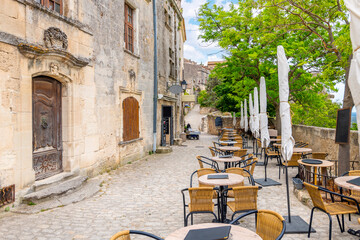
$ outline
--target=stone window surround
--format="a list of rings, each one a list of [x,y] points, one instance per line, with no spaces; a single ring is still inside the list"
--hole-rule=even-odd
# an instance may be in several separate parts
[[[69,17],[67,17],[49,9],[39,3],[38,3],[34,0],[15,0],[18,2],[22,4],[30,6],[37,10],[39,10],[46,13],[55,18],[75,27],[84,32],[91,35],[92,36],[93,34],[91,29],[89,25],[84,24],[79,21]],[[61,0],[63,1],[63,5],[64,5],[70,0]]]
[[[126,4],[133,9],[134,12],[133,17],[133,22],[134,20],[133,27],[133,36],[134,40],[133,41],[133,45],[134,51],[132,52],[126,48],[125,44],[125,40],[124,37],[122,37],[123,45],[124,52],[125,52],[133,56],[133,57],[140,58],[139,38],[139,30],[138,32],[139,26],[139,7],[137,3],[133,0],[125,0],[124,3],[124,10],[125,8],[125,4]],[[124,28],[123,30],[125,31],[125,10],[124,11],[124,23],[123,21]],[[126,35],[125,34],[125,32],[124,33],[122,36]]]

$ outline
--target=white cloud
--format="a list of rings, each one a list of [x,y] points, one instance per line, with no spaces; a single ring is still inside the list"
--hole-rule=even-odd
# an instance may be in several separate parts
[[[202,5],[206,3],[206,0],[193,0],[191,1],[186,1],[182,2],[182,6],[184,10],[183,13],[183,17],[186,19],[191,18],[195,18],[198,10],[200,7]]]
[[[185,58],[190,59],[194,61],[199,63],[202,62],[206,62],[207,58],[202,52],[198,50],[194,47],[186,43],[184,45],[184,52]]]
[[[337,83],[335,86],[336,90],[337,89],[339,90],[336,92],[332,92],[332,94],[334,94],[333,102],[343,103],[344,92],[345,88],[345,84],[343,83]]]

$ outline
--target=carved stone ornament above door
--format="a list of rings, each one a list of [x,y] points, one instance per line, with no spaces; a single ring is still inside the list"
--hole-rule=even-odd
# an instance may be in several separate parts
[[[58,28],[54,27],[51,27],[44,31],[44,41],[46,48],[52,48],[66,50],[68,46],[68,44],[67,35]]]

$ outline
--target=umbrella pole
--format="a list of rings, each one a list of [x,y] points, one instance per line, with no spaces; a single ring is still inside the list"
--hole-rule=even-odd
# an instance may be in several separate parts
[[[290,224],[291,222],[290,207],[290,200],[289,189],[288,174],[288,168],[289,167],[285,166],[286,170],[286,181],[287,197],[288,213],[288,220]]]

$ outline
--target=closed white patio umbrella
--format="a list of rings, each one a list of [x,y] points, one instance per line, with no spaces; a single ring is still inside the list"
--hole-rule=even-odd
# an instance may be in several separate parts
[[[350,26],[350,34],[352,43],[353,51],[353,58],[351,62],[348,83],[356,109],[357,115],[357,126],[360,127],[360,50],[359,52],[360,46],[360,1],[356,0],[344,0],[347,8],[350,12],[351,19]],[[360,131],[358,131],[359,137],[360,138]],[[358,145],[360,146],[360,140]]]
[[[292,136],[292,128],[290,110],[290,106],[288,102],[289,94],[289,89],[288,74],[290,70],[289,64],[288,64],[284,49],[282,46],[277,47],[278,70],[279,92],[280,106],[281,128],[281,153],[283,158],[286,162],[291,159],[295,142],[294,138]],[[286,233],[306,233],[309,227],[307,223],[299,216],[291,216],[290,205],[289,187],[288,176],[288,169],[285,165],[286,177],[287,202],[288,206],[288,216],[283,218],[287,219],[286,220]]]
[[[254,134],[257,139],[260,135],[260,131],[259,133],[260,128],[259,123],[259,105],[258,90],[256,86],[254,89],[254,107],[253,111],[254,115],[253,120],[253,124]]]
[[[243,102],[241,102],[241,112],[240,127],[242,129],[244,129],[244,115]]]
[[[245,98],[244,103],[244,127],[246,133],[248,130],[248,121],[247,106],[247,101]]]
[[[233,112],[233,127],[235,130],[236,126],[236,114],[237,113]]]
[[[270,140],[268,128],[267,107],[266,88],[266,84],[265,79],[264,77],[261,77],[260,82],[260,126],[261,140],[261,144],[263,148],[267,148],[270,142]]]
[[[249,126],[252,133],[253,133],[253,116],[254,118],[253,113],[253,104],[252,95],[250,92],[249,97],[249,107],[250,117]]]

